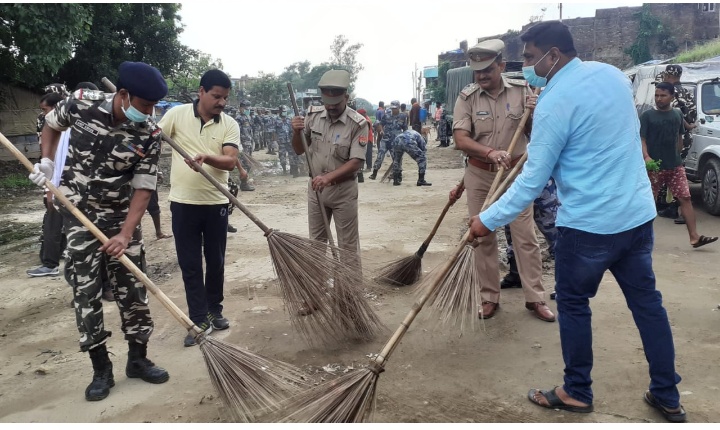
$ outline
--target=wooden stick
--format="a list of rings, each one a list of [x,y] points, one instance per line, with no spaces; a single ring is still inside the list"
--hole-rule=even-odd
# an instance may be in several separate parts
[[[418,256],[422,257],[427,249],[443,220],[450,207],[455,203],[449,200],[448,200],[442,212],[436,222],[432,230],[417,252]],[[457,186],[464,187],[464,177]]]
[[[314,189],[320,212],[321,212],[329,243],[333,246],[335,245],[329,222],[321,194],[322,193]],[[312,181],[315,176],[313,172],[308,149],[309,149],[305,134],[301,132],[301,140],[303,147],[309,174]],[[296,100],[292,84],[288,81],[287,86],[292,106],[294,110],[295,116],[300,116],[299,109]]]
[[[198,327],[146,276],[125,254],[118,258],[118,259],[135,277],[139,279],[170,313],[179,322],[188,330],[194,330],[198,335],[203,331]],[[62,204],[69,211],[104,245],[108,240],[107,236],[100,230],[79,210],[70,201],[66,196],[55,187],[51,181],[46,179],[45,185]],[[0,132],[0,142],[32,173],[34,169],[33,164]]]

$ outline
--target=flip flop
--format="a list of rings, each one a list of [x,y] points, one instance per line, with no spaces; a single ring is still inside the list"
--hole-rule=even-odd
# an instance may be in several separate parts
[[[685,422],[687,417],[684,408],[680,405],[680,412],[670,412],[663,406],[659,402],[650,391],[646,391],[644,395],[644,399],[648,404],[654,408],[658,409],[666,419],[670,422]]]
[[[171,234],[163,234],[160,236],[156,236],[156,240],[160,240],[170,238],[174,236]]]
[[[696,243],[692,244],[693,249],[694,248],[698,248],[703,246],[714,242],[718,240],[718,237],[708,237],[701,235]]]
[[[550,409],[565,410],[570,412],[583,413],[589,413],[594,411],[594,405],[580,406],[568,405],[559,398],[556,393],[557,386],[551,390],[547,390],[531,389],[528,393],[528,399],[533,403],[539,406]],[[536,393],[539,393],[546,398],[549,404],[545,405],[538,402],[534,397]]]

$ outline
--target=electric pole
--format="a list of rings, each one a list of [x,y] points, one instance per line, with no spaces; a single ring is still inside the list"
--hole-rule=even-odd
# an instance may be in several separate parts
[[[559,21],[562,22],[562,3],[559,3]]]

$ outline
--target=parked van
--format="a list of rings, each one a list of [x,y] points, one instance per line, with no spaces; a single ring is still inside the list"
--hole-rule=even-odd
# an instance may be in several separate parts
[[[708,212],[714,215],[720,215],[720,62],[704,62],[702,63],[680,63],[683,69],[681,83],[694,97],[697,114],[696,128],[691,131],[692,143],[684,163],[688,180],[701,183],[703,205]],[[655,81],[668,65],[639,66],[633,78],[633,87],[636,107],[639,114],[654,107]]]

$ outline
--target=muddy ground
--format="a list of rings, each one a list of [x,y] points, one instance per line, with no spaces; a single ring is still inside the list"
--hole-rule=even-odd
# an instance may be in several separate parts
[[[427,318],[427,311],[420,314],[388,363],[378,385],[376,422],[664,422],[661,416],[642,401],[648,382],[647,365],[636,328],[613,276],[607,275],[597,298],[593,300],[595,365],[593,373],[596,411],[591,414],[575,414],[538,408],[525,399],[529,387],[549,388],[562,383],[562,363],[557,324],[538,321],[524,307],[521,290],[503,290],[499,313],[477,330],[461,333]],[[159,386],[125,378],[126,347],[119,329],[119,316],[113,303],[104,303],[106,324],[114,333],[108,344],[115,367],[116,384],[107,400],[86,403],[82,394],[92,375],[89,358],[78,350],[74,313],[70,306],[71,290],[61,277],[28,278],[24,271],[39,264],[37,236],[44,211],[40,191],[1,194],[0,223],[6,231],[20,232],[0,248],[0,422],[225,422],[229,419],[212,387],[199,348],[183,348],[184,330],[155,299],[151,303],[156,326],[150,345],[150,358],[170,371],[170,381]],[[655,221],[656,241],[654,257],[656,273],[674,331],[682,401],[692,422],[719,422],[720,373],[717,366],[720,353],[720,284],[717,265],[720,244],[694,250],[689,246],[685,228],[661,217]],[[391,334],[383,334],[372,342],[310,347],[291,326],[273,278],[267,243],[261,231],[237,210],[230,219],[240,232],[228,236],[225,312],[233,327],[213,336],[303,368],[314,381],[331,378],[369,362],[367,355],[379,352]],[[413,254],[424,240],[447,200],[448,191],[463,176],[460,154],[451,148],[438,148],[431,140],[427,178],[433,187],[415,187],[416,165],[406,158],[404,183],[399,187],[366,179],[360,186],[360,233],[364,268],[369,274],[384,263]],[[282,176],[276,168],[254,178],[258,191],[240,194],[241,199],[267,226],[307,236],[305,179]],[[187,309],[172,238],[156,242],[150,216],[143,218],[150,278],[183,310]],[[371,286],[373,308],[390,330],[396,329],[416,299],[413,289]],[[439,264],[457,244],[464,230],[466,208],[463,202],[450,210],[423,260],[425,272]],[[700,233],[720,235],[720,218],[709,216],[696,204]],[[166,185],[160,188],[164,229],[171,231]],[[551,291],[554,276],[551,262],[545,262],[545,287]],[[271,168],[275,157],[260,152],[256,156]]]

